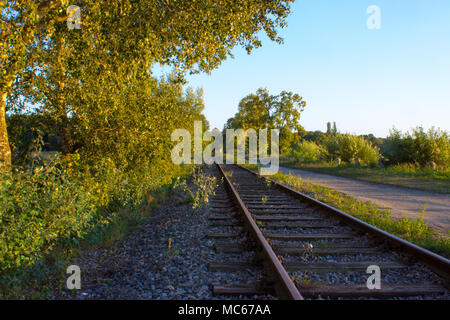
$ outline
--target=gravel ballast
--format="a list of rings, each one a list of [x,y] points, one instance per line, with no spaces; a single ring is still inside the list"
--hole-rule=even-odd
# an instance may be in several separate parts
[[[186,203],[186,194],[180,193],[171,196],[151,213],[151,218],[137,229],[129,233],[124,239],[117,241],[108,247],[85,251],[71,263],[81,268],[81,290],[56,289],[48,298],[55,299],[141,299],[161,300],[172,299],[188,300],[211,299],[271,299],[275,297],[265,295],[245,297],[215,297],[212,292],[213,284],[245,283],[249,281],[256,281],[263,276],[259,271],[245,270],[231,273],[225,272],[209,272],[208,267],[210,261],[227,261],[240,260],[243,256],[217,254],[214,249],[215,240],[206,237],[211,231],[219,232],[219,229],[211,226],[207,216],[214,214],[207,209],[194,212],[191,204]],[[62,279],[59,287],[65,288],[66,279]],[[206,169],[209,174],[215,174],[214,168]],[[221,232],[230,231],[224,227]],[[169,251],[169,237],[171,241],[171,248]]]

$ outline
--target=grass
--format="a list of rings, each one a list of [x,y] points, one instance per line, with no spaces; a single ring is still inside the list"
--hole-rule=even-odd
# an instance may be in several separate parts
[[[401,219],[395,219],[391,217],[389,209],[383,209],[371,202],[363,202],[345,194],[329,188],[309,183],[296,176],[289,174],[278,173],[270,178],[278,182],[289,186],[318,200],[328,204],[340,210],[372,225],[415,244],[448,258],[450,257],[450,237],[440,234],[429,226],[423,219],[423,211],[420,219],[415,220],[404,217]],[[255,166],[247,165],[246,167],[253,170],[258,168]]]
[[[397,186],[419,190],[446,194],[450,194],[450,167],[442,167],[434,170],[431,168],[421,168],[415,165],[408,164],[392,166],[384,168],[358,166],[350,164],[346,164],[338,166],[334,164],[326,163],[300,163],[290,160],[282,160],[280,164],[290,168],[299,169],[338,176],[359,180]]]

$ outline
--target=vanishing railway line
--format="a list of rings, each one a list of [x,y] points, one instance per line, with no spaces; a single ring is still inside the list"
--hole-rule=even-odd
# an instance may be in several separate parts
[[[327,298],[414,298],[449,299],[450,264],[449,260],[389,234],[287,187],[260,176],[249,170],[234,166],[218,166],[217,174],[222,183],[211,202],[210,217],[212,230],[207,237],[214,239],[216,252],[220,254],[220,260],[210,262],[209,267],[210,272],[235,272],[244,270],[264,274],[257,279],[247,283],[227,283],[214,285],[213,290],[216,295],[230,295],[235,296],[271,293],[282,299]],[[368,289],[367,284],[369,265],[380,268],[380,288]]]

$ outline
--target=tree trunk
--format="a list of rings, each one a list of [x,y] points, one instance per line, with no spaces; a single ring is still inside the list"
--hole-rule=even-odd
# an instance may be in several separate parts
[[[65,40],[63,34],[60,34],[57,43],[58,43],[57,50],[57,62],[56,66],[57,82],[57,98],[55,104],[57,112],[57,123],[59,134],[61,138],[61,150],[63,154],[68,154],[73,152],[73,141],[71,131],[70,121],[67,114],[67,106],[65,96],[65,68],[64,64],[65,54],[64,50],[65,48]]]
[[[74,145],[71,132],[70,122],[67,116],[63,114],[58,120],[59,134],[61,138],[61,150],[63,154],[68,154],[73,152]]]
[[[7,131],[6,118],[6,101],[7,93],[2,91],[0,98],[1,98],[0,103],[0,171],[11,166],[11,150],[9,144]]]

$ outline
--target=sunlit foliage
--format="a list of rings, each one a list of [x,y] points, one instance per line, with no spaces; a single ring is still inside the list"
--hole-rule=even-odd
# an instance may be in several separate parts
[[[448,133],[439,129],[432,128],[426,131],[421,127],[417,127],[410,132],[402,133],[394,128],[390,133],[382,147],[383,153],[392,164],[407,163],[417,163],[424,166],[431,162],[441,166],[450,166],[450,137]]]
[[[156,63],[175,66],[183,72],[188,71],[195,72],[212,70],[231,54],[232,48],[239,44],[250,52],[261,45],[257,33],[264,30],[270,39],[281,42],[276,29],[285,26],[291,0],[279,1],[248,0],[242,1],[213,0],[171,1],[154,0],[150,1],[78,1],[81,11],[81,30],[71,30],[66,27],[68,0],[21,0],[23,1],[0,1],[1,18],[0,81],[1,106],[0,111],[0,163],[10,165],[10,151],[7,135],[5,117],[7,95],[14,91],[13,96],[24,95],[30,99],[41,102],[57,121],[63,138],[63,151],[67,153],[73,151],[72,136],[68,119],[71,112],[71,106],[76,105],[88,86],[97,95],[103,90],[122,90],[126,79],[148,71]],[[93,81],[101,76],[105,80],[109,77],[108,83],[100,82],[102,88]],[[10,105],[18,99],[9,99]],[[109,105],[102,105],[105,110]]]
[[[280,147],[281,153],[287,153],[293,143],[297,143],[301,137],[305,132],[304,128],[300,125],[300,116],[306,105],[306,103],[300,95],[291,92],[283,91],[278,95],[270,95],[267,89],[258,89],[256,93],[248,95],[240,101],[238,111],[233,118],[228,119],[225,128],[241,129],[247,130],[251,128],[256,130],[265,128],[270,129],[280,129]]]

